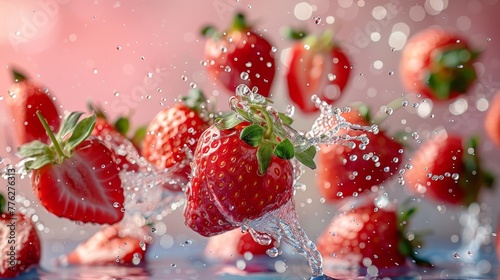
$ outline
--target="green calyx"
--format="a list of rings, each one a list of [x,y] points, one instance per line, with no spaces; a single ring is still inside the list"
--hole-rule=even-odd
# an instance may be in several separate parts
[[[250,123],[240,132],[240,139],[252,147],[257,147],[257,158],[259,167],[259,171],[262,175],[266,171],[271,161],[273,155],[283,159],[289,160],[295,158],[300,162],[311,169],[315,169],[314,157],[317,149],[313,146],[303,149],[296,145],[290,140],[285,128],[291,124],[292,119],[284,114],[276,112],[272,113],[268,110],[267,104],[272,101],[266,98],[264,102],[260,101],[255,101],[247,97],[242,97],[249,106],[244,109],[237,106],[233,109],[236,111],[216,120],[216,126],[222,130],[231,129],[242,123]]]
[[[243,31],[249,29],[250,27],[247,22],[246,19],[245,15],[242,13],[236,13],[234,17],[231,25],[227,33],[237,31]],[[220,38],[221,36],[213,25],[207,25],[202,28],[200,33],[204,37],[211,37],[215,39]]]
[[[6,200],[2,194],[0,194],[0,213],[5,213],[5,208],[7,203]]]
[[[27,79],[26,76],[16,69],[12,69],[12,74],[15,82],[21,82]]]
[[[205,108],[207,104],[207,100],[202,90],[197,88],[190,90],[187,95],[180,98],[183,103],[189,108],[199,114],[202,113]]]
[[[39,111],[36,112],[37,115],[52,142],[48,145],[40,141],[36,140],[21,146],[19,149],[19,154],[24,158],[26,158],[25,167],[28,171],[39,169],[48,164],[60,164],[65,159],[71,157],[74,149],[90,135],[94,127],[96,119],[96,114],[81,120],[82,112],[73,112],[67,115],[56,135],[51,130],[46,120]]]
[[[335,33],[331,30],[326,30],[319,35],[310,35],[304,30],[300,30],[294,29],[290,27],[285,27],[283,31],[284,36],[292,40],[299,41],[310,48],[308,49],[320,52],[327,52],[333,49],[336,43],[334,39]]]
[[[471,85],[477,78],[475,70],[472,64],[479,55],[479,52],[474,52],[466,48],[462,47],[443,52],[436,58],[427,77],[426,81],[437,99],[442,100],[446,100],[454,93],[465,94]]]
[[[478,150],[479,136],[473,136],[463,141],[463,147],[462,162],[465,166],[465,170],[464,174],[459,174],[459,184],[462,189],[465,190],[466,196],[462,202],[464,206],[468,206],[473,203],[477,202],[479,194],[482,188],[485,187],[489,189],[493,188],[495,179],[494,175],[489,171],[483,170],[480,158],[478,155]]]

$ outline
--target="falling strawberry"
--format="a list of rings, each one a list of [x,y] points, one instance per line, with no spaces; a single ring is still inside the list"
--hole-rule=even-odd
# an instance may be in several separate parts
[[[262,34],[255,33],[247,23],[245,17],[242,13],[237,13],[234,18],[232,25],[229,29],[222,33],[218,33],[213,26],[208,26],[203,28],[202,33],[207,39],[204,55],[208,74],[219,84],[223,86],[229,91],[233,93],[238,85],[245,84],[251,88],[257,87],[260,94],[266,97],[269,96],[275,74],[276,68],[274,55],[275,49]]]
[[[495,96],[492,98],[490,106],[485,116],[485,122],[484,124],[486,133],[494,144],[500,147],[500,92],[497,92]]]
[[[349,80],[351,72],[351,67],[350,62],[347,56],[334,38],[333,33],[329,31],[325,31],[322,35],[318,36],[311,35],[307,36],[304,32],[295,31],[291,30],[289,36],[300,40],[293,45],[290,57],[288,70],[286,76],[289,95],[294,104],[298,106],[304,113],[310,113],[320,111],[311,100],[312,95],[317,95],[321,100],[331,104],[335,103],[340,97]]]
[[[72,264],[81,265],[136,265],[143,264],[146,260],[146,255],[152,241],[152,237],[148,232],[148,227],[137,228],[135,227],[130,228],[126,227],[121,223],[109,225],[97,232],[84,242],[80,244],[70,253],[59,258],[59,262],[64,265]]]
[[[192,175],[186,191],[187,203],[184,213],[185,223],[193,230],[204,236],[212,236],[238,227],[265,214],[282,206],[292,198],[293,192],[294,174],[291,159],[295,158],[310,167],[314,167],[313,159],[315,152],[314,145],[304,151],[298,150],[281,130],[282,119],[290,120],[275,112],[268,112],[266,98],[252,92],[248,95],[240,95],[231,97],[232,105],[237,112],[218,121],[204,132],[198,142],[194,155]],[[241,104],[235,104],[239,97]]]
[[[410,218],[415,212],[415,208],[399,211],[386,202],[380,202],[376,205],[372,202],[361,201],[353,207],[351,202],[348,210],[341,212],[333,218],[329,225],[318,238],[317,243],[318,250],[322,255],[325,261],[325,269],[337,270],[341,269],[356,270],[362,274],[377,272],[375,276],[388,276],[401,275],[403,271],[408,271],[409,266],[406,259],[411,258],[416,264],[429,266],[431,264],[417,256],[416,247],[420,245],[416,238],[417,234],[405,232]]]
[[[373,186],[379,186],[394,175],[398,173],[398,169],[401,164],[403,147],[399,142],[388,136],[385,132],[381,130],[377,133],[358,131],[353,131],[342,129],[338,134],[347,134],[351,136],[358,136],[365,134],[369,141],[366,146],[360,147],[360,142],[355,148],[351,148],[343,144],[322,144],[318,153],[318,161],[317,184],[322,195],[329,201],[338,201],[344,198],[353,196],[371,191]],[[341,114],[349,123],[362,126],[369,126],[373,124],[370,114],[368,106],[364,105],[357,107],[353,107],[350,112]]]
[[[101,141],[90,135],[95,123],[95,115],[78,121],[83,113],[70,113],[65,119],[56,135],[50,130],[46,121],[38,111],[37,114],[46,129],[51,141],[50,146],[37,140],[20,147],[19,153],[26,158],[25,165],[27,171],[32,171],[32,186],[42,205],[50,212],[58,216],[81,222],[104,223],[112,224],[121,220],[125,214],[122,210],[124,202],[124,196],[118,169],[111,152]]]
[[[483,187],[493,187],[493,176],[488,172],[483,170],[481,161],[478,155],[478,140],[475,136],[468,139],[442,131],[423,143],[410,160],[411,168],[404,173],[404,178],[408,187],[416,193],[429,198],[439,203],[445,203],[453,205],[467,205],[478,201],[478,195]]]
[[[408,91],[421,94],[433,100],[440,101],[450,100],[464,94],[466,94],[477,78],[473,64],[476,60],[479,53],[470,48],[466,39],[455,33],[435,27],[432,27],[419,32],[410,38],[403,51],[400,63],[400,72],[403,85]]]
[[[187,181],[191,170],[189,163],[192,154],[196,146],[198,139],[204,130],[208,128],[211,122],[207,112],[202,108],[207,105],[206,100],[202,92],[198,89],[190,91],[191,94],[182,99],[182,102],[178,103],[174,106],[160,111],[150,123],[143,141],[142,148],[142,155],[150,162],[160,168],[165,168],[180,167],[176,172],[179,177]]]
[[[39,111],[45,116],[52,130],[58,130],[60,123],[60,119],[57,107],[52,97],[48,94],[48,90],[32,80],[27,78],[19,72],[14,70],[13,74],[16,82],[8,89],[9,96],[6,100],[11,112],[17,138],[18,146],[32,141],[37,140],[47,143],[49,139],[45,130],[36,116],[36,112]]]

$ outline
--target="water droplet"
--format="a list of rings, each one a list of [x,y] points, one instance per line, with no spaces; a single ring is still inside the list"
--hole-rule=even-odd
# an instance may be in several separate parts
[[[349,157],[350,161],[356,161],[357,160],[357,156],[356,155],[352,155]]]
[[[120,203],[118,202],[114,202],[113,205],[114,208],[116,208],[120,207]]]
[[[139,243],[141,249],[144,251],[146,250],[146,243],[142,241]]]
[[[98,69],[94,68],[93,70],[93,74],[98,74]]]
[[[117,97],[121,94],[117,91],[117,92],[114,93],[114,96]]]
[[[280,253],[280,251],[276,248],[274,247],[269,249],[265,252],[271,257],[277,257]]]
[[[315,24],[320,24],[321,22],[321,18],[319,17],[314,17],[314,20]]]
[[[221,51],[222,53],[226,53],[227,51],[227,47],[223,46],[222,48],[221,46]]]
[[[240,77],[241,79],[246,81],[247,79],[248,81],[249,76],[250,75],[246,72],[241,72]]]
[[[491,42],[492,39],[488,37],[486,40],[487,42]]]
[[[122,46],[118,45],[117,48],[117,50],[121,50],[122,48]]]
[[[452,177],[453,180],[458,180],[460,176],[458,173],[453,173],[451,177]]]
[[[153,77],[153,73],[152,72],[148,72],[147,75],[148,78],[152,78]]]
[[[394,71],[390,71],[387,73],[391,76],[395,74],[395,72]]]
[[[187,81],[187,76],[186,75],[182,75],[181,78],[182,81]]]
[[[193,82],[190,83],[190,88],[194,88],[192,89],[197,88],[197,84]]]
[[[456,252],[454,252],[453,255],[453,257],[459,259],[460,257],[460,255]]]

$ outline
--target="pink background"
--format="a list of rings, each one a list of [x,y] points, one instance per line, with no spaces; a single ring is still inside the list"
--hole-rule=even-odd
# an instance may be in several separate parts
[[[86,102],[90,100],[102,104],[111,118],[130,113],[135,125],[147,124],[158,111],[173,104],[174,98],[185,93],[194,85],[217,97],[219,108],[226,109],[227,93],[207,77],[201,64],[205,40],[199,34],[200,28],[209,22],[223,30],[237,10],[245,12],[249,20],[277,49],[277,74],[272,93],[278,109],[283,110],[288,103],[284,76],[286,68],[286,51],[292,44],[281,35],[281,27],[288,26],[306,28],[313,34],[329,28],[337,30],[337,39],[342,41],[355,66],[352,79],[338,105],[346,105],[352,101],[364,101],[376,108],[406,94],[401,85],[398,73],[398,64],[405,38],[431,25],[437,25],[459,31],[477,48],[485,50],[476,65],[480,79],[468,96],[456,103],[436,104],[408,95],[411,104],[420,104],[419,109],[409,106],[398,111],[382,125],[390,132],[401,130],[418,133],[423,141],[434,131],[443,128],[463,135],[484,134],[482,122],[488,101],[500,86],[500,33],[498,26],[499,0],[449,1],[444,0],[412,1],[358,1],[354,0],[264,1],[235,0],[183,1],[150,0],[143,1],[0,0],[0,85],[5,93],[11,82],[10,67],[18,68],[47,87],[65,111],[86,110]],[[302,180],[309,187],[305,192],[299,191],[296,196],[297,206],[302,225],[313,239],[325,227],[337,206],[322,202],[314,184],[315,176],[313,171],[308,171]],[[422,209],[414,223],[415,228],[440,228],[433,233],[448,240],[451,234],[457,234],[459,226],[457,219],[461,210],[450,207],[445,211],[432,202],[421,201]],[[44,223],[44,238],[64,238],[81,239],[88,235],[93,226],[83,226],[45,214],[34,197],[30,206],[36,209]],[[485,161],[485,166],[500,175],[499,150],[484,136],[480,151]],[[164,220],[169,234],[179,234],[172,238],[198,237],[183,226],[182,211],[178,210]],[[0,156],[13,158],[6,143],[9,132],[9,118],[5,111],[4,102],[0,101],[0,115],[3,127],[0,139]],[[408,195],[395,179],[385,185],[392,198],[402,200]],[[489,205],[496,226],[499,192],[484,194],[482,200]],[[309,128],[315,117],[297,114],[296,128],[303,129]],[[30,194],[28,180],[19,180],[19,190]],[[412,147],[418,147],[419,142],[411,140]],[[411,149],[405,153],[406,161],[411,155]],[[430,107],[435,117],[429,119]],[[316,17],[321,21],[315,24]]]

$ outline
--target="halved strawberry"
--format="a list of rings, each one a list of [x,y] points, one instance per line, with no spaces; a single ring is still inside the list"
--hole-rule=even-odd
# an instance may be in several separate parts
[[[48,135],[36,116],[36,112],[39,111],[46,117],[48,123],[52,130],[58,130],[60,123],[60,118],[57,107],[53,98],[48,94],[48,90],[37,83],[27,78],[19,72],[14,70],[13,74],[16,82],[8,89],[9,96],[6,100],[13,118],[17,139],[18,146],[32,141],[37,140],[47,143],[49,139]]]
[[[437,134],[423,143],[413,156],[410,161],[412,168],[405,172],[404,177],[406,184],[414,193],[431,199],[438,203],[445,203],[453,205],[467,205],[478,201],[478,197],[483,187],[492,188],[494,179],[493,176],[482,168],[482,163],[478,154],[478,138],[474,137],[467,139],[461,136],[452,134],[447,134],[444,130]]]
[[[298,106],[304,113],[310,113],[320,111],[311,100],[312,95],[317,95],[323,101],[332,104],[339,99],[343,91],[349,80],[351,69],[350,61],[347,56],[339,45],[333,38],[333,32],[326,31],[322,35],[318,36],[310,35],[306,37],[305,32],[291,32],[290,36],[296,39],[302,39],[293,45],[291,52],[288,70],[286,76],[289,95],[294,104]]]
[[[25,166],[28,171],[32,171],[31,181],[34,192],[38,197],[42,205],[50,212],[58,216],[81,222],[106,223],[112,224],[121,220],[124,215],[123,209],[124,196],[118,169],[115,163],[111,152],[102,142],[90,135],[95,123],[95,114],[78,122],[82,113],[70,113],[65,119],[58,133],[54,135],[43,117],[38,111],[37,113],[52,141],[50,146],[39,141],[34,141],[20,147],[19,153],[26,158]]]
[[[41,252],[41,243],[35,226],[31,219],[20,213],[15,212],[12,206],[6,207],[7,203],[2,195],[0,195],[0,271],[0,278],[13,278],[32,267],[40,264]]]
[[[491,100],[490,106],[487,111],[485,116],[484,125],[485,131],[493,143],[499,147],[500,147],[500,90]]]
[[[97,232],[83,243],[79,244],[75,249],[68,254],[59,258],[59,263],[63,265],[73,264],[80,265],[135,265],[144,264],[148,248],[152,242],[152,236],[150,235],[146,226],[141,228],[133,227],[121,223],[117,223],[105,227]]]

